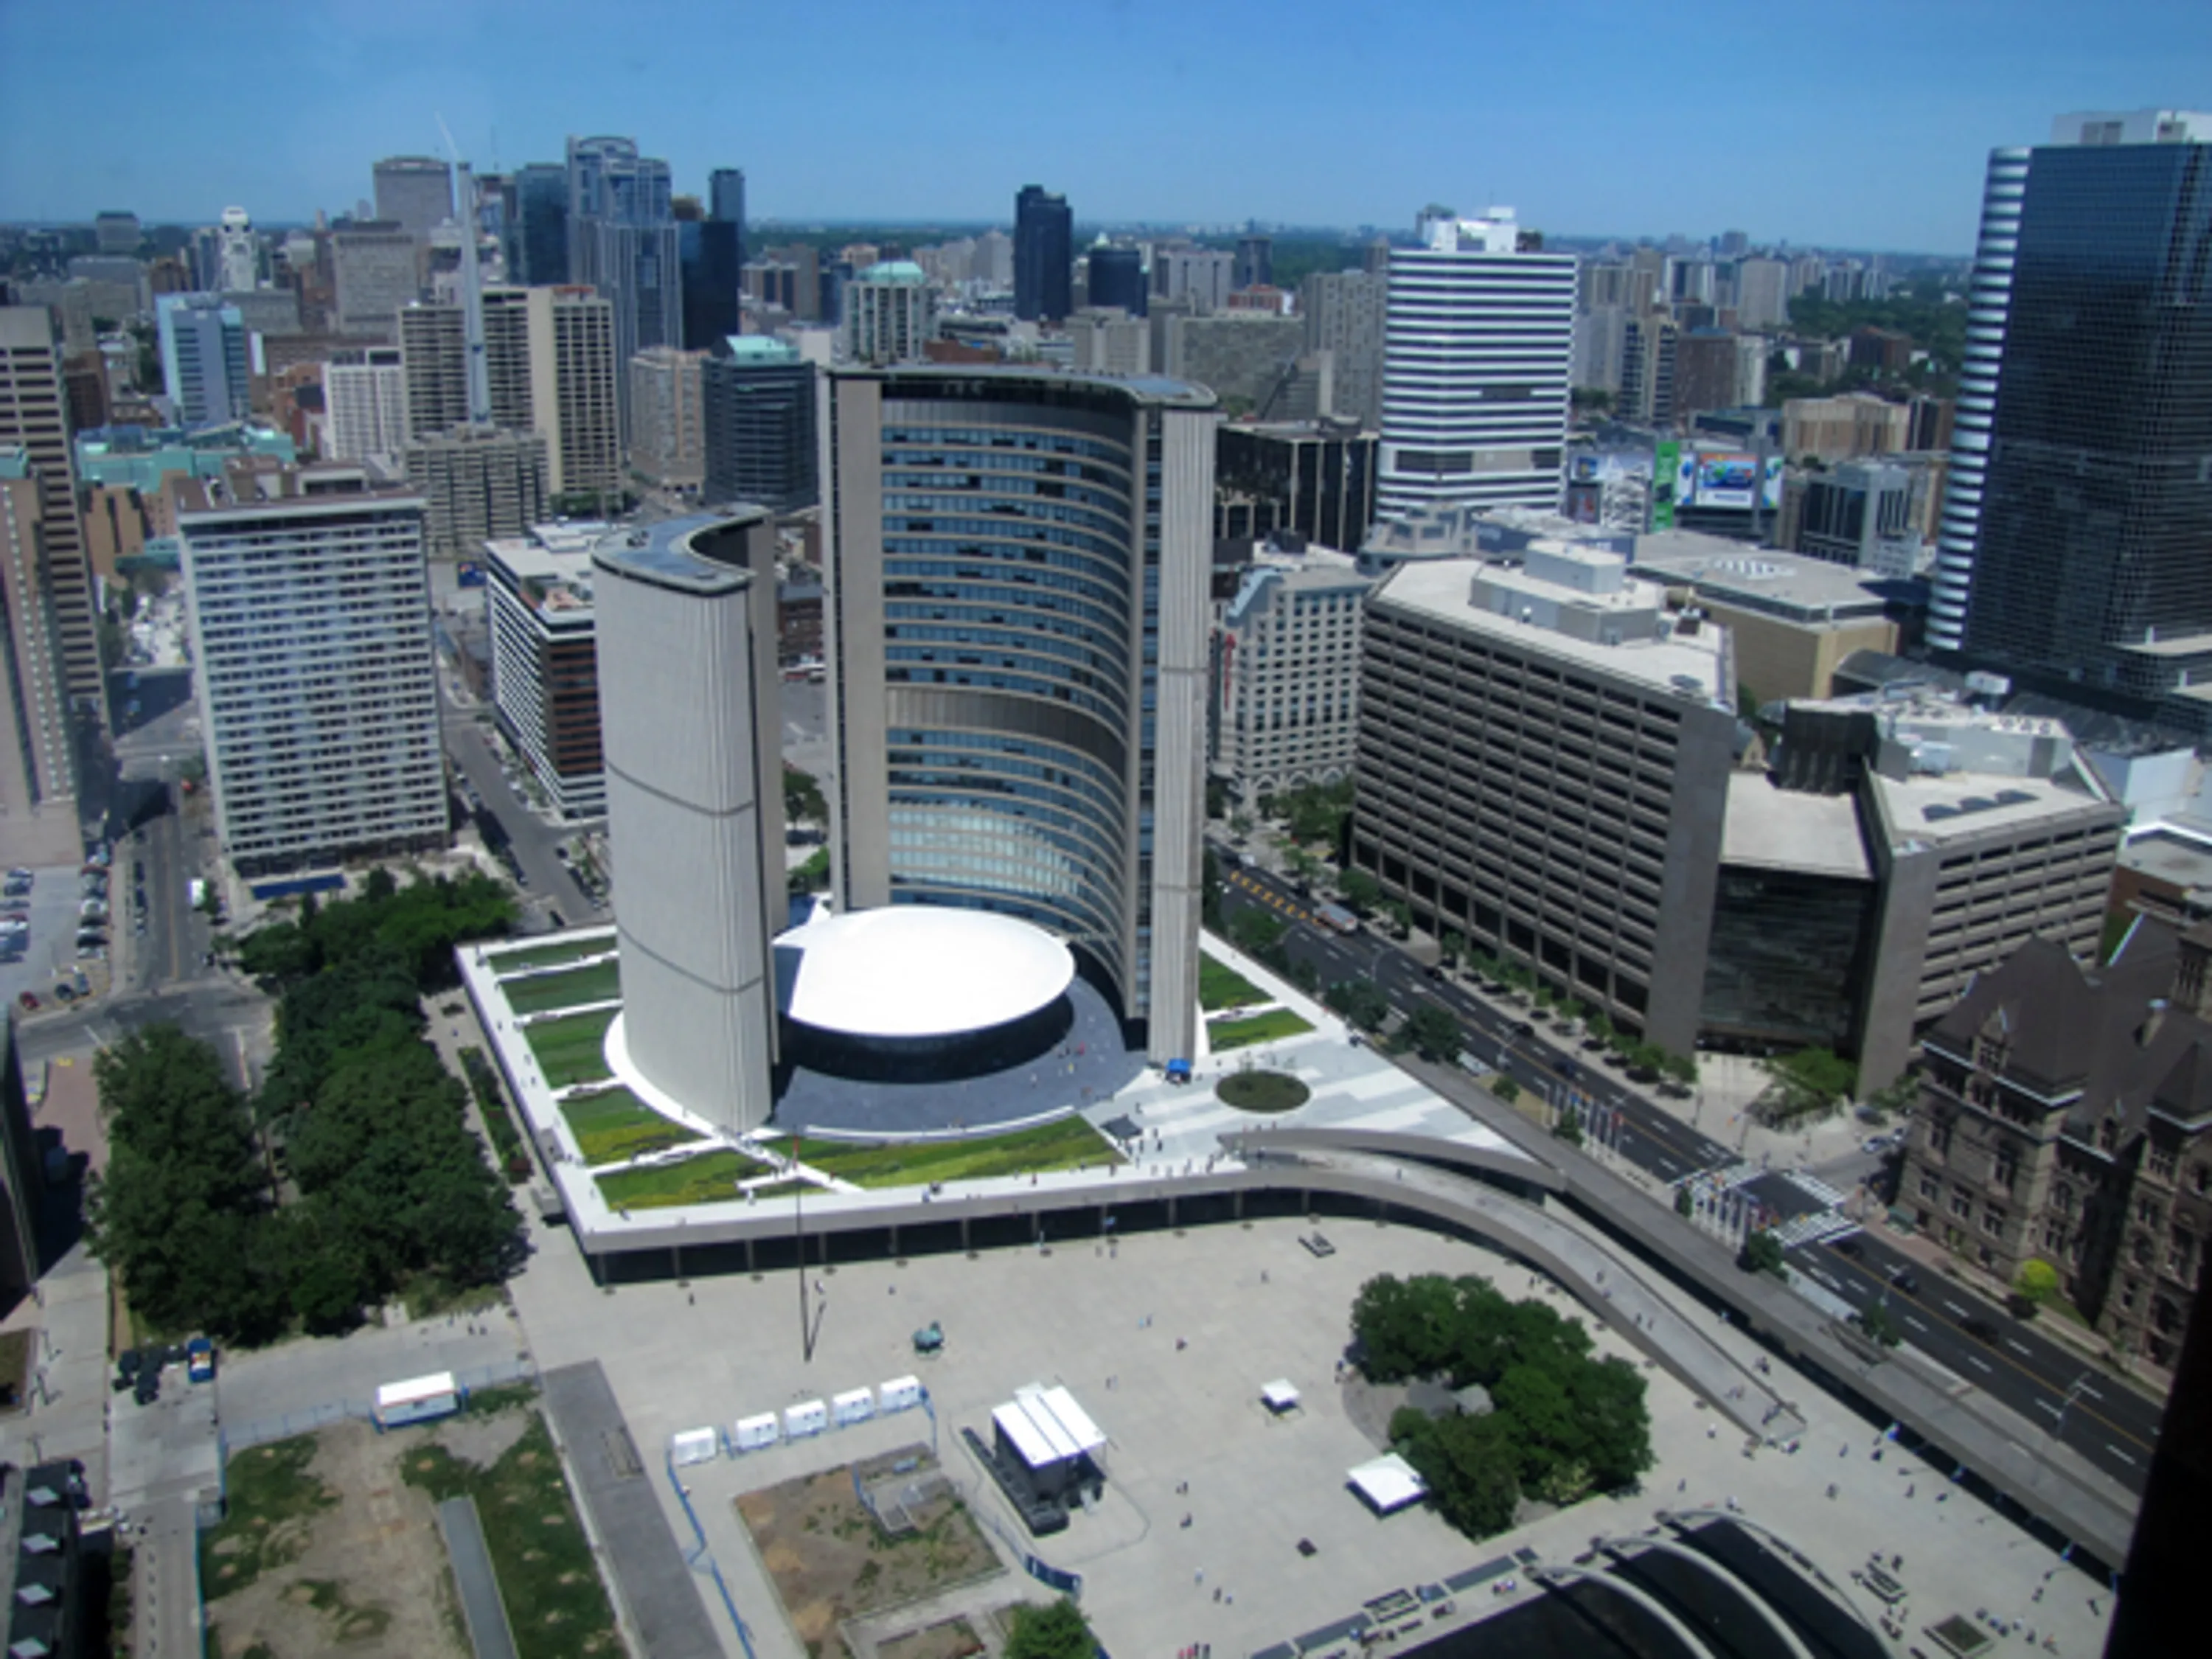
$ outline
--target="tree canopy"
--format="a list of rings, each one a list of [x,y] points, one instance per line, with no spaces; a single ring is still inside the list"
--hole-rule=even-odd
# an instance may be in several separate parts
[[[461,942],[502,935],[511,928],[517,913],[504,885],[478,872],[415,881],[402,889],[382,871],[373,873],[362,896],[318,904],[310,895],[297,921],[267,924],[240,941],[239,963],[248,973],[275,987],[312,976],[330,963],[350,959],[373,941],[396,951],[407,976],[424,989],[448,987],[458,981],[452,951]]]
[[[1592,1491],[1615,1491],[1632,1483],[1650,1467],[1650,1423],[1642,1376],[1620,1358],[1594,1358],[1588,1331],[1543,1301],[1512,1301],[1480,1277],[1380,1276],[1364,1285],[1352,1307],[1352,1328],[1364,1350],[1363,1370],[1377,1382],[1437,1376],[1455,1389],[1479,1383],[1490,1393],[1492,1410],[1481,1415],[1429,1418],[1403,1410],[1392,1419],[1391,1435],[1427,1482],[1441,1514],[1471,1536],[1486,1535],[1508,1525],[1522,1492],[1565,1504]]]
[[[1094,1659],[1099,1650],[1097,1641],[1075,1604],[1065,1596],[1046,1606],[1018,1602],[1012,1611],[1012,1627],[1005,1646],[1006,1659]]]

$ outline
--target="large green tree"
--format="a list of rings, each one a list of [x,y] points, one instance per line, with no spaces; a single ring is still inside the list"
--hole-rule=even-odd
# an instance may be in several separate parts
[[[1064,1596],[1048,1605],[1018,1603],[1013,1610],[1012,1626],[1005,1648],[1006,1659],[1095,1659],[1100,1648],[1082,1614],[1073,1601]]]
[[[1519,1454],[1513,1439],[1513,1425],[1497,1413],[1480,1416],[1450,1415],[1429,1422],[1418,1413],[1402,1413],[1419,1421],[1402,1425],[1408,1431],[1400,1442],[1402,1453],[1421,1476],[1441,1516],[1471,1539],[1487,1537],[1506,1529],[1513,1522],[1521,1494]],[[1393,1439],[1399,1439],[1400,1419],[1393,1419]]]

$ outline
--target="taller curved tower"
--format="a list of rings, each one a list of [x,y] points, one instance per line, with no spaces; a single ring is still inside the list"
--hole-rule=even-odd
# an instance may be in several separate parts
[[[1156,1060],[1190,1054],[1196,1018],[1215,401],[1208,390],[1164,379],[1091,377],[1023,369],[907,366],[831,370],[823,381],[823,471],[830,731],[839,752],[832,805],[832,873],[840,908],[923,902],[997,911],[1047,927],[1072,945]]]

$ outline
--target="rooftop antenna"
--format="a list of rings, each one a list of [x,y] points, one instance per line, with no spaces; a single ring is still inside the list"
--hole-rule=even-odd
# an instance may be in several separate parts
[[[456,173],[456,203],[461,246],[461,282],[469,419],[471,425],[490,425],[491,417],[477,242],[477,226],[472,172],[470,164],[459,155],[449,129],[440,113],[435,118]]]

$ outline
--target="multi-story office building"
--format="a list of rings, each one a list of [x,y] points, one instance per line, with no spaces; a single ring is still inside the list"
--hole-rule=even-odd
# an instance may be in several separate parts
[[[1256,313],[1230,312],[1205,317],[1163,311],[1151,319],[1162,349],[1156,356],[1156,364],[1166,375],[1206,386],[1225,399],[1236,398],[1263,420],[1279,415],[1279,389],[1297,376],[1304,350],[1304,330],[1298,319]]]
[[[2195,1304],[2212,1221],[2212,1121],[2200,1079],[2212,1071],[2212,1013],[2206,994],[2212,937],[2203,923],[2180,936],[2148,921],[2139,925],[2109,965],[2092,966],[2051,940],[2033,940],[1976,981],[1923,1038],[1921,1092],[1898,1188],[1898,1206],[1913,1213],[1918,1231],[2008,1289],[2027,1261],[2041,1260],[2057,1271],[2061,1292],[2119,1353],[2172,1368]]]
[[[702,370],[708,355],[704,351],[681,351],[662,345],[641,353],[629,362],[634,431],[629,456],[633,469],[651,483],[674,489],[696,489],[706,477]]]
[[[562,285],[568,282],[568,176],[565,165],[530,163],[514,174],[514,212],[510,221],[505,256],[507,276],[511,283],[524,287]]]
[[[0,448],[0,840],[11,862],[37,866],[72,864],[82,851],[77,807],[77,732],[70,707],[62,640],[46,581],[43,489],[21,446]]]
[[[96,214],[94,223],[98,252],[103,255],[136,257],[143,235],[137,214],[126,210],[105,210]]]
[[[843,356],[852,362],[878,367],[923,359],[925,347],[934,334],[934,295],[924,271],[910,260],[877,263],[860,273],[844,288],[840,335]]]
[[[774,521],[757,509],[725,519],[674,519],[603,539],[593,554],[609,831],[624,884],[618,914],[624,1038],[630,1060],[650,1085],[732,1132],[759,1127],[773,1109],[772,1070],[777,1057],[776,981],[769,936],[785,911]]]
[[[817,500],[816,365],[803,360],[795,348],[764,336],[732,337],[702,366],[701,380],[705,477],[702,499],[720,505],[750,502],[781,514],[814,505]]]
[[[1025,321],[1061,321],[1072,313],[1073,231],[1071,210],[1065,198],[1033,185],[1023,187],[1017,196],[1013,254],[1016,317]]]
[[[377,220],[394,224],[416,240],[427,241],[434,228],[455,218],[452,169],[447,161],[425,156],[397,156],[377,161],[373,169],[374,206]]]
[[[623,489],[622,450],[616,384],[617,379],[611,306],[586,286],[527,289],[526,306],[532,415],[526,424],[546,437],[549,446],[549,490],[556,496],[596,494],[618,500]]]
[[[1537,971],[1547,983],[1678,1054],[1693,1051],[1735,732],[1735,688],[1724,633],[1682,628],[1668,614],[1662,587],[1629,577],[1620,555],[1540,539],[1500,560],[1419,559],[1395,569],[1370,597],[1366,618],[1352,860],[1437,926]]]
[[[1224,309],[1234,285],[1234,256],[1228,251],[1188,247],[1155,249],[1152,264],[1152,285],[1155,296],[1173,302],[1188,302],[1196,314],[1205,315]]]
[[[1575,261],[1571,255],[1521,251],[1521,233],[1510,210],[1500,209],[1486,220],[1431,220],[1422,247],[1391,251],[1387,316],[1379,509],[1395,517],[1418,504],[1448,501],[1556,508],[1560,495],[1574,321]]]
[[[411,435],[425,436],[471,422],[465,308],[460,302],[410,304],[398,314],[399,341],[404,356],[408,430]],[[484,289],[481,295],[486,382],[490,423],[504,428],[527,428],[534,421],[529,339],[529,290],[511,287]]]
[[[683,343],[686,349],[704,351],[741,330],[742,273],[744,264],[744,173],[737,168],[721,168],[710,173],[708,218],[682,226]]]
[[[1086,304],[1092,308],[1117,307],[1131,317],[1142,318],[1146,314],[1149,292],[1141,250],[1133,246],[1116,245],[1093,246],[1087,255]]]
[[[1321,421],[1265,424],[1224,424],[1217,431],[1215,533],[1218,538],[1260,540],[1283,531],[1328,548],[1351,551],[1362,546],[1375,515],[1376,437],[1349,421]]]
[[[1067,321],[1071,367],[1079,372],[1133,374],[1150,373],[1151,329],[1146,319],[1114,308],[1083,307]]]
[[[592,285],[611,309],[617,364],[624,366],[640,351],[658,345],[683,346],[682,237],[673,216],[670,172],[666,161],[641,155],[634,141],[619,137],[570,138],[568,151],[569,276],[573,283]],[[627,375],[617,375],[616,389],[622,432],[627,440],[629,417]]]
[[[1622,321],[1620,368],[1616,412],[1626,422],[1665,428],[1673,426],[1676,411],[1675,384],[1680,331],[1671,319],[1630,315]]]
[[[1898,453],[1909,447],[1913,410],[1905,404],[1891,402],[1869,393],[1855,392],[1825,398],[1786,400],[1783,405],[1783,447],[1785,454],[1795,460],[1812,459],[1830,465],[1856,458]]]
[[[227,424],[246,419],[250,412],[249,380],[246,332],[239,312],[213,294],[161,295],[157,305],[158,340],[166,393],[177,424],[186,427]]]
[[[1929,642],[2016,677],[2124,698],[2203,729],[2212,723],[2212,586],[2204,554],[2212,508],[2212,113],[2148,110],[2062,116],[2046,146],[1995,151],[1990,160],[1943,522]]]
[[[335,309],[332,323],[338,334],[397,343],[399,310],[419,298],[422,283],[422,242],[398,226],[378,222],[334,231],[331,239]]]
[[[997,910],[1053,929],[1076,950],[1156,1059],[1188,1054],[1194,1034],[1215,412],[1210,392],[1174,382],[963,366],[830,370],[825,393],[824,561],[831,730],[838,734],[831,842],[833,884],[841,909],[922,902]]]
[[[421,497],[343,490],[188,513],[179,518],[199,705],[224,855],[248,878],[444,846],[447,824]]]
[[[79,716],[88,714],[103,729],[107,721],[107,702],[98,638],[99,617],[92,573],[85,555],[61,361],[51,319],[42,307],[0,307],[0,448],[21,448],[40,492],[40,530],[47,600],[61,638],[68,693]]]
[[[548,445],[543,434],[483,426],[463,425],[410,439],[400,452],[409,490],[424,501],[423,544],[427,556],[442,559],[473,558],[487,538],[516,536],[546,517]]]
[[[399,347],[368,347],[338,350],[325,368],[323,376],[326,416],[325,458],[335,460],[362,460],[369,457],[397,455],[408,434],[407,380]]]
[[[1369,580],[1358,573],[1349,555],[1311,554],[1295,559],[1267,558],[1248,570],[1216,635],[1211,767],[1243,804],[1312,784],[1334,783],[1351,775],[1357,747],[1361,625]]]
[[[1796,483],[1801,495],[1789,538],[1795,550],[1817,558],[1891,575],[1911,575],[1917,562],[1921,540],[1917,526],[1922,516],[1921,500],[1928,487],[1927,469],[1879,461],[1849,461],[1824,472],[1810,473]]]
[[[1334,358],[1334,414],[1358,422],[1369,431],[1380,429],[1388,278],[1382,273],[1347,270],[1310,275],[1299,286],[1298,308],[1304,327],[1307,352],[1329,351]]]
[[[501,726],[524,757],[547,801],[566,819],[599,817],[607,809],[603,758],[592,550],[603,532],[540,525],[524,536],[495,539],[484,544],[495,708]]]

